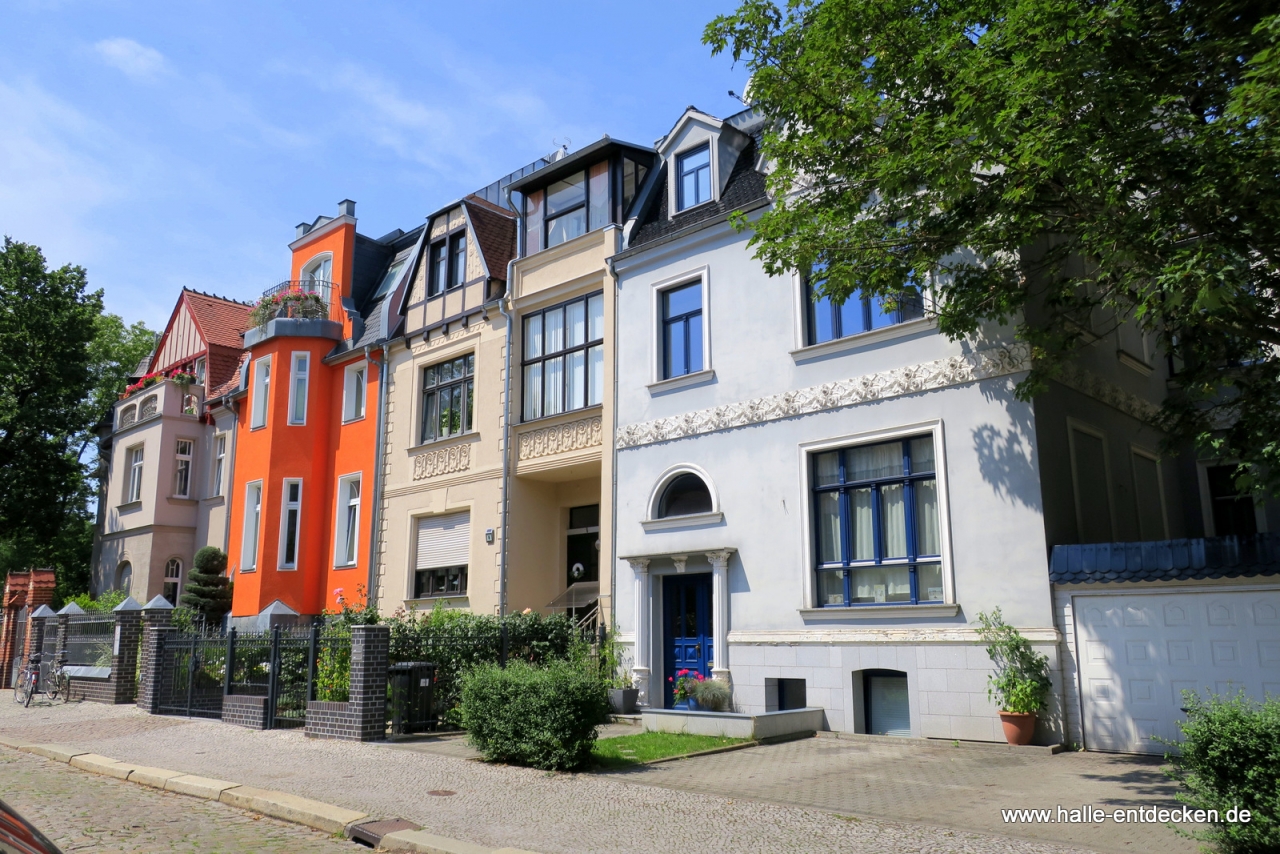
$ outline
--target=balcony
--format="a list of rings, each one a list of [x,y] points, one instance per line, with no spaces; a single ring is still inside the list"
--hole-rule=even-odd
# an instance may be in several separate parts
[[[1050,564],[1050,581],[1055,584],[1098,583],[1146,581],[1176,581],[1280,575],[1280,534],[1259,534],[1250,536],[1185,539],[1128,543],[1109,543],[1053,546]]]
[[[342,340],[342,323],[330,320],[331,297],[335,291],[334,283],[327,281],[311,279],[284,281],[267,289],[250,312],[251,328],[245,332],[245,344],[249,347],[273,337],[284,335],[296,337],[317,337]]]

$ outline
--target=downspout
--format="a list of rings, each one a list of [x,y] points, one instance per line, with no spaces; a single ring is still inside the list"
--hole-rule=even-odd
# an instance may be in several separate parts
[[[507,268],[506,291],[499,302],[499,309],[506,321],[503,407],[502,412],[502,429],[503,443],[501,486],[501,539],[499,559],[499,617],[505,617],[507,609],[507,593],[509,513],[509,503],[511,419],[511,398],[512,342],[514,319],[508,304],[513,278],[515,261],[522,256],[526,249],[522,213],[512,201],[512,191],[507,187],[504,192],[509,207],[516,215],[516,256],[508,261]]]
[[[610,451],[612,456],[611,475],[611,530],[610,605],[609,624],[611,632],[617,624],[616,615],[618,529],[618,511],[617,507],[618,489],[618,451],[615,439],[617,432],[619,398],[618,359],[618,278],[612,254],[606,261],[607,269],[613,284],[613,328],[612,332],[613,390],[612,422],[606,435],[611,446]],[[636,627],[637,636],[640,627]]]
[[[372,354],[372,345],[365,345],[364,352],[366,360],[376,365],[378,369],[379,399],[376,421],[375,434],[377,443],[374,460],[375,465],[370,510],[371,531],[369,553],[368,582],[366,588],[365,606],[377,604],[377,555],[381,540],[379,533],[379,514],[383,484],[384,459],[386,442],[384,434],[386,420],[385,413],[387,400],[386,377],[386,351],[389,342],[383,344],[383,356],[376,359]]]
[[[232,523],[233,513],[235,458],[238,444],[239,410],[239,402],[227,395],[221,399],[221,405],[230,410],[233,416],[232,429],[229,431],[231,435],[228,469],[225,473],[226,483],[224,490],[224,504],[225,508],[224,521],[224,534],[223,553],[227,553],[229,546],[230,530]]]

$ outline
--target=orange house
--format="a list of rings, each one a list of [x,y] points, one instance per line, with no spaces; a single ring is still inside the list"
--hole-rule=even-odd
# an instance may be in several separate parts
[[[398,230],[376,240],[357,233],[353,201],[342,201],[337,215],[298,225],[289,279],[266,291],[255,310],[256,323],[245,334],[239,390],[233,395],[237,431],[229,516],[228,565],[234,581],[233,618],[252,618],[278,601],[299,615],[313,615],[362,599],[370,584],[379,487],[376,452],[383,413],[386,341],[398,331],[400,297],[421,250],[421,227],[407,234]]]

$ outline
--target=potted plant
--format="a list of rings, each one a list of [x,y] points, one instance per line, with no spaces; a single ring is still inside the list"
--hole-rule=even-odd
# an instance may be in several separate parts
[[[705,677],[700,673],[686,669],[680,669],[674,677],[668,677],[668,681],[673,683],[673,708],[678,710],[699,711],[700,707],[694,693],[694,685],[701,682],[705,681]]]
[[[613,680],[609,692],[609,701],[614,714],[623,715],[631,715],[636,714],[639,690],[633,687],[631,675],[624,671]]]
[[[986,651],[995,666],[995,672],[988,678],[988,692],[991,699],[998,699],[999,713],[1006,738],[1010,745],[1024,745],[1029,743],[1034,733],[1038,712],[1045,707],[1047,697],[1052,685],[1049,675],[1048,657],[1033,650],[1029,641],[1015,628],[1004,621],[1000,609],[996,609],[989,614],[980,612],[978,634],[987,645]]]
[[[699,706],[709,711],[718,712],[727,711],[731,697],[731,687],[724,681],[719,679],[697,680],[691,684],[692,695]]]

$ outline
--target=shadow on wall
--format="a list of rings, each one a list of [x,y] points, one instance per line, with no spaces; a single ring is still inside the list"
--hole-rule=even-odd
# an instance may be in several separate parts
[[[974,447],[983,479],[992,486],[996,494],[1011,502],[1021,504],[1038,512],[1043,512],[1040,484],[1033,458],[1033,427],[1030,406],[1017,400],[1013,393],[1013,381],[1008,378],[984,384],[983,394],[988,400],[1001,402],[1013,421],[1013,426],[1004,431],[991,424],[980,425],[972,430]]]

